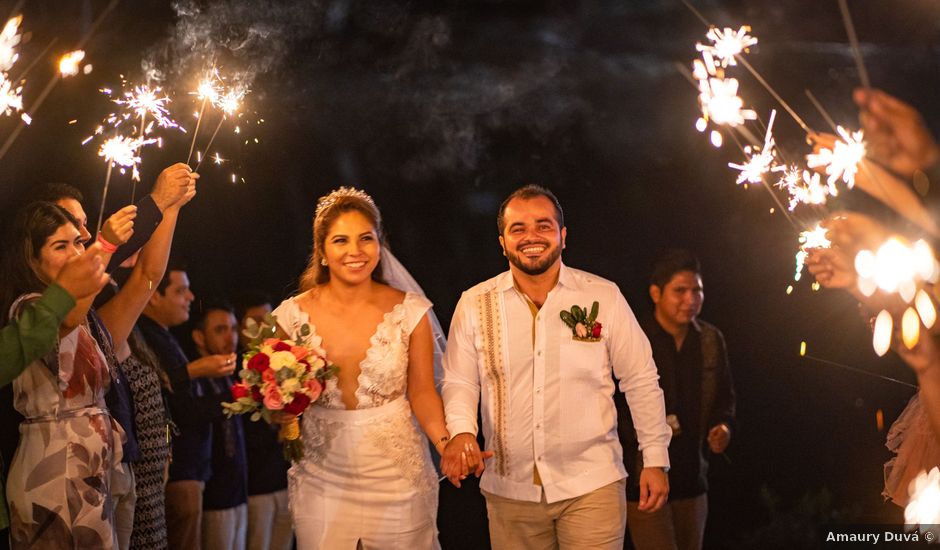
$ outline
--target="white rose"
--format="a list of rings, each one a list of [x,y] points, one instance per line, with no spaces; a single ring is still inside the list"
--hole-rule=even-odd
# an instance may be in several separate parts
[[[275,372],[283,368],[292,366],[296,362],[296,358],[292,352],[288,351],[278,351],[270,355],[270,366]]]

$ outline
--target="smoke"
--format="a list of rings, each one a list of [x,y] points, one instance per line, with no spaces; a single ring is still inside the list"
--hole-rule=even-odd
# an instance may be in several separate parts
[[[628,71],[660,78],[668,60],[617,55],[606,57],[583,45],[582,26],[577,14],[531,17],[521,24],[494,18],[502,27],[492,27],[480,8],[469,23],[467,12],[458,7],[429,11],[404,1],[336,0],[239,0],[213,1],[179,0],[173,5],[178,18],[165,41],[150,51],[142,65],[148,80],[190,90],[208,67],[218,67],[230,82],[252,90],[252,101],[276,97],[265,109],[283,109],[297,119],[321,122],[327,117],[339,128],[355,128],[355,135],[333,141],[387,151],[384,160],[394,157],[398,174],[406,180],[420,180],[480,168],[498,135],[526,132],[538,143],[569,128],[593,114],[583,81],[606,74],[625,81]],[[380,122],[391,117],[397,126]],[[370,151],[370,159],[382,152]]]

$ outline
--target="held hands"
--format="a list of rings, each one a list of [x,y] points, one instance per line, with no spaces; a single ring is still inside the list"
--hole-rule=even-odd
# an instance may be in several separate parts
[[[158,207],[162,212],[171,207],[182,207],[192,199],[196,193],[195,185],[199,175],[191,171],[188,165],[181,163],[177,163],[161,171],[150,195]]]
[[[730,442],[731,436],[730,428],[724,423],[719,423],[708,432],[707,441],[711,452],[715,454],[721,454],[726,450]]]
[[[640,511],[652,513],[660,509],[668,500],[669,488],[668,475],[660,467],[648,467],[641,470],[639,482],[640,496],[638,507]]]
[[[101,258],[101,246],[95,243],[86,250],[84,254],[72,257],[67,261],[54,281],[77,301],[96,295],[108,282],[109,277],[105,272],[106,263]]]
[[[101,237],[109,243],[116,246],[120,246],[126,243],[131,237],[133,233],[134,220],[137,214],[137,207],[133,205],[129,205],[122,208],[110,216],[102,227],[101,232]]]
[[[187,371],[191,379],[198,378],[217,378],[227,376],[233,373],[235,368],[236,358],[235,354],[228,354],[226,355],[209,355],[189,363],[187,366]]]
[[[469,433],[461,433],[450,440],[444,450],[441,460],[442,473],[447,477],[454,486],[461,487],[460,481],[464,479],[472,472],[476,477],[480,477],[485,469],[484,461],[495,454],[491,451],[480,452],[475,436]]]

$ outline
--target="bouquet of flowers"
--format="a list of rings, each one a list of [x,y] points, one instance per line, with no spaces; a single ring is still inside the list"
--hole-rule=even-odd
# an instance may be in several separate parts
[[[268,314],[260,324],[248,319],[244,333],[250,340],[243,358],[243,367],[239,374],[240,380],[231,387],[233,401],[221,404],[227,417],[244,414],[251,414],[250,420],[255,421],[263,418],[267,423],[281,423],[279,438],[283,441],[285,458],[295,461],[303,457],[303,449],[298,418],[321,394],[327,379],[335,376],[337,368],[326,361],[324,350],[297,344],[311,332],[307,325],[302,325],[298,334],[292,339],[279,338],[276,316]],[[284,423],[277,421],[286,415],[291,419]]]

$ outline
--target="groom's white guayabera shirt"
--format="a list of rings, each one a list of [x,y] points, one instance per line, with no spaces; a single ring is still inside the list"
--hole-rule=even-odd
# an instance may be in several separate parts
[[[530,307],[528,299],[515,287],[509,270],[464,292],[455,309],[444,360],[443,396],[449,433],[477,433],[477,408],[481,394],[485,447],[496,455],[487,461],[480,488],[503,498],[539,502],[543,488],[548,503],[580,496],[626,477],[617,431],[612,368],[629,403],[646,467],[669,466],[668,447],[672,432],[665,421],[664,402],[649,344],[619,288],[606,279],[562,265],[558,282],[537,312]],[[577,341],[559,314],[575,305],[590,309],[594,300],[600,304],[597,320],[603,325],[600,342]]]

